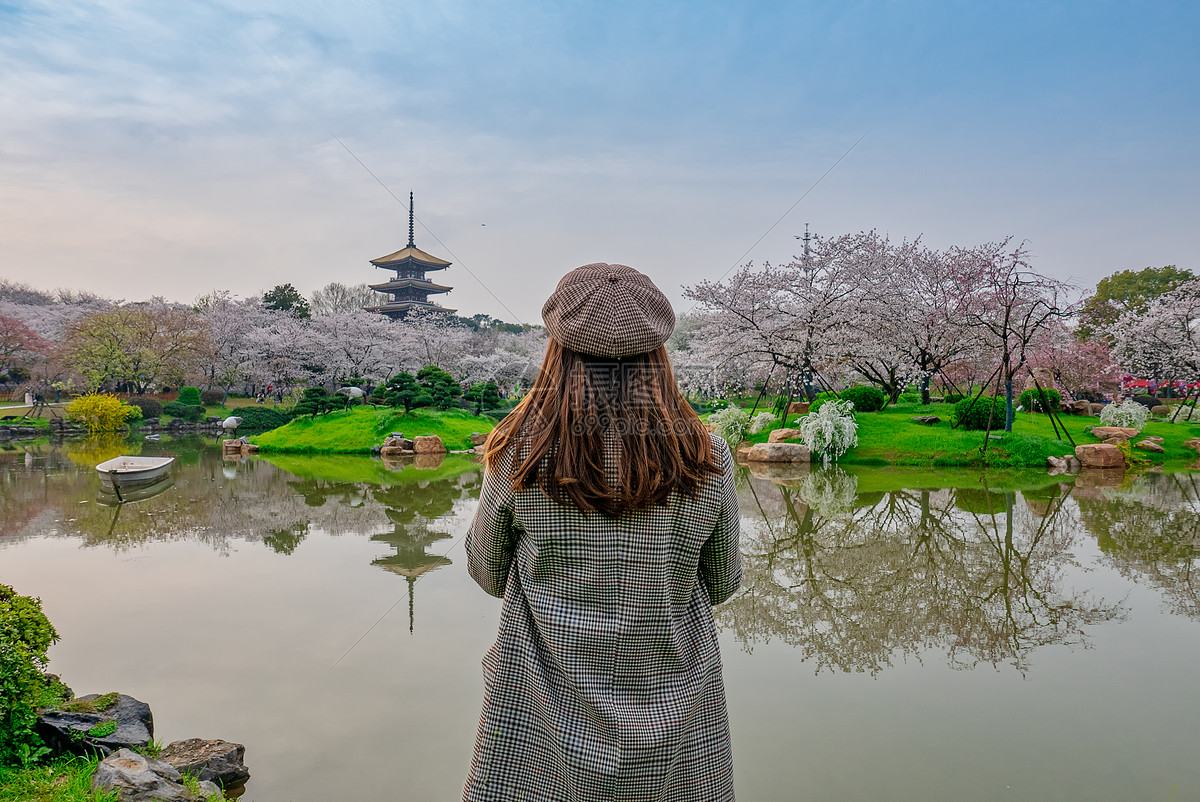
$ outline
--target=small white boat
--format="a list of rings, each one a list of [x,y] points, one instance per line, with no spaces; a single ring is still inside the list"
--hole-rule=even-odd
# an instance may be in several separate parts
[[[101,463],[96,466],[101,478],[102,485],[115,492],[128,488],[142,487],[156,483],[168,474],[175,458],[170,456],[164,457],[119,456]]]

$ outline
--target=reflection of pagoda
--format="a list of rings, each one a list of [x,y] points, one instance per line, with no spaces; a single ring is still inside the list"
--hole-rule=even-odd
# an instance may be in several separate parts
[[[426,272],[446,269],[452,263],[434,256],[415,247],[413,225],[413,196],[410,191],[409,237],[407,246],[398,252],[370,261],[377,267],[396,271],[396,276],[381,284],[371,285],[372,290],[392,295],[391,299],[381,305],[366,307],[367,311],[379,312],[394,318],[402,318],[411,310],[423,310],[442,313],[452,313],[456,311],[429,301],[428,295],[449,292],[453,287],[436,284],[426,278]]]
[[[410,632],[413,631],[414,608],[413,593],[417,578],[427,572],[452,563],[448,557],[427,554],[426,550],[432,543],[452,537],[448,534],[428,530],[423,524],[414,525],[397,522],[392,532],[373,535],[370,541],[386,543],[396,549],[396,554],[373,560],[372,564],[405,577],[408,585]],[[392,510],[388,510],[389,518],[393,518]]]

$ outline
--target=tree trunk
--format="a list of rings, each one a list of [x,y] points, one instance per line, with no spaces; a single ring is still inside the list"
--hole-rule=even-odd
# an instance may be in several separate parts
[[[922,378],[921,387],[921,401],[924,406],[930,404],[930,376],[927,372]]]
[[[1007,379],[1005,383],[1006,409],[1005,431],[1011,433],[1015,416],[1014,412],[1013,395],[1013,383],[1011,379]]]

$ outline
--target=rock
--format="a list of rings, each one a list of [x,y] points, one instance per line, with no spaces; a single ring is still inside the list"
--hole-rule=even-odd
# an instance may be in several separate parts
[[[440,437],[435,435],[429,435],[427,436],[418,436],[413,439],[413,448],[416,454],[444,454],[447,450]]]
[[[1092,435],[1101,440],[1116,436],[1122,436],[1126,439],[1132,438],[1138,434],[1138,429],[1123,427],[1113,427],[1097,426],[1092,429]]]
[[[1180,444],[1185,448],[1196,450],[1200,453],[1200,438],[1191,438]]]
[[[1153,442],[1149,440],[1143,440],[1133,445],[1136,448],[1154,453],[1164,453],[1164,447],[1158,443]]]
[[[472,452],[476,454],[482,455],[486,453],[486,444],[481,444],[473,447]]]
[[[121,749],[98,764],[92,778],[92,790],[99,792],[115,792],[120,802],[196,802],[220,794],[220,789],[210,782],[204,781],[198,783],[205,797],[195,795],[182,784],[180,773],[169,764],[143,756],[128,749]]]
[[[1069,414],[1086,416],[1092,414],[1091,406],[1090,402],[1083,400],[1079,400],[1072,402],[1069,406]]]
[[[1159,417],[1164,417],[1170,415],[1172,411],[1170,407],[1165,405],[1159,405],[1152,407],[1150,411],[1152,415]]]
[[[393,433],[393,434],[386,438],[385,439],[382,445],[383,448],[402,448],[403,437],[401,435],[397,435]]]
[[[398,445],[392,446],[385,445],[380,451],[380,456],[384,458],[394,459],[404,456],[409,456],[414,453],[412,449],[399,446]]]
[[[153,716],[147,704],[125,694],[91,694],[73,700],[55,709],[45,710],[39,714],[36,725],[37,732],[51,749],[81,755],[99,754],[105,756],[125,747],[142,747],[149,743],[153,735]],[[86,733],[99,725],[115,721],[117,725],[116,730],[106,736],[87,736]]]
[[[488,438],[488,434],[475,432],[477,433],[471,433],[469,441],[472,446],[477,446],[484,445]]]
[[[1100,415],[1105,405],[1100,403],[1091,403],[1091,411],[1093,415]]]
[[[1107,438],[1102,442],[1106,444],[1119,446],[1121,444],[1127,442],[1129,438],[1122,436],[1115,436]]]
[[[1161,445],[1165,442],[1164,438],[1157,436],[1144,436],[1143,440]]]
[[[735,455],[735,461],[739,463],[743,463],[748,461],[748,456],[752,445],[742,445],[737,448]]]
[[[747,454],[747,460],[751,462],[793,462],[808,463],[811,459],[809,449],[801,444],[791,443],[760,443],[751,447]]]
[[[940,423],[941,419],[935,415],[927,415],[925,416],[916,416],[911,418],[912,421],[921,425],[934,425]]]
[[[808,402],[792,402],[789,406],[787,412],[787,416],[796,415],[805,415],[809,414],[811,404]]]
[[[1097,444],[1083,444],[1076,447],[1075,454],[1084,468],[1107,468],[1124,467],[1124,458],[1120,449],[1115,445],[1101,443]]]
[[[186,740],[173,742],[162,749],[158,757],[160,761],[168,764],[181,773],[193,776],[200,780],[210,781],[225,789],[240,788],[251,776],[244,763],[245,746],[217,739],[211,740],[194,738]]]
[[[222,443],[223,451],[230,452],[240,452],[243,442],[239,439],[225,439]]]
[[[1066,469],[1066,459],[1054,456],[1047,456],[1047,467],[1054,469]]]
[[[243,455],[256,454],[259,452],[259,446],[252,443],[243,443],[241,447],[241,452]]]
[[[768,438],[768,443],[777,443],[799,438],[801,434],[800,430],[793,428],[781,428],[770,432]]]

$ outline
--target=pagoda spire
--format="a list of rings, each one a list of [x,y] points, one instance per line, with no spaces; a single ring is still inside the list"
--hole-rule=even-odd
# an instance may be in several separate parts
[[[414,240],[414,211],[413,192],[410,191],[409,224],[409,234],[407,246],[410,248],[415,247]]]

